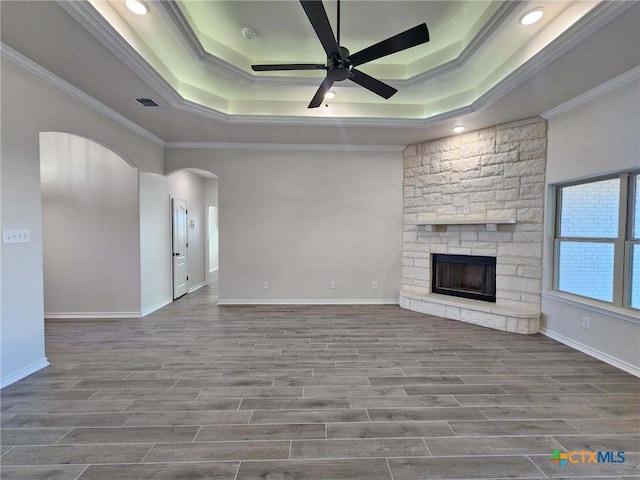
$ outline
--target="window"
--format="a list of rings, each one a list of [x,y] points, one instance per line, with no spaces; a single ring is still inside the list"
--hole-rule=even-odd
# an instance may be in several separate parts
[[[616,305],[640,309],[640,172],[627,172],[617,176],[576,184],[557,186],[557,198],[556,231],[554,245],[555,260],[554,267],[554,289]]]
[[[631,227],[630,239],[627,243],[627,255],[629,258],[629,271],[627,275],[629,279],[629,306],[640,310],[640,172],[632,177],[636,180],[632,183],[633,189],[632,197],[633,201],[628,203],[632,206],[629,223],[634,226]]]

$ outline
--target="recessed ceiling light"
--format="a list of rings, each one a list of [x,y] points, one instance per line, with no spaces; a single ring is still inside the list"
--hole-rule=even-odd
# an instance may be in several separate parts
[[[466,127],[463,125],[460,125],[456,126],[452,129],[454,133],[461,133],[465,131]]]
[[[328,91],[325,96],[324,98],[327,100],[329,100],[335,98],[336,95],[334,91]]]
[[[526,25],[530,25],[535,23],[539,21],[543,17],[544,13],[542,8],[538,8],[531,10],[524,14],[520,19],[521,24]]]
[[[135,14],[140,15],[144,15],[148,13],[148,8],[142,1],[138,0],[126,0],[125,4],[129,10]]]

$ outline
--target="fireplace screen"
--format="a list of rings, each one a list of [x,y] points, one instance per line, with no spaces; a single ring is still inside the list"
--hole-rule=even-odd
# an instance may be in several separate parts
[[[492,302],[496,301],[496,257],[456,255],[433,254],[432,271],[432,292],[436,293]]]

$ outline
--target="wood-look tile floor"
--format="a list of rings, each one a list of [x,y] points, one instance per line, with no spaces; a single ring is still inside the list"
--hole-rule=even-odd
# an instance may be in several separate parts
[[[545,337],[514,335],[407,311],[394,306],[285,306],[217,307],[215,289],[204,288],[143,319],[46,322],[47,353],[51,366],[1,391],[1,479],[58,480],[178,479],[263,480],[329,479],[384,480],[487,478],[628,478],[640,475],[640,383],[639,379]],[[554,450],[625,451],[625,463],[554,465],[549,458]]]

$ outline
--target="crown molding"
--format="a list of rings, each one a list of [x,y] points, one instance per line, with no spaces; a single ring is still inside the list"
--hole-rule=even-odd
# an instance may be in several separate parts
[[[184,101],[181,96],[134,48],[130,46],[110,24],[102,17],[88,1],[82,0],[56,0],[57,4],[64,10],[111,52],[154,90],[158,91],[163,98],[169,105],[180,109]]]
[[[293,144],[271,143],[237,143],[215,142],[166,142],[165,148],[209,149],[228,150],[268,150],[291,151],[325,151],[370,152],[401,152],[407,147],[403,145],[367,145],[345,144]]]
[[[251,125],[270,124],[373,126],[408,127],[428,126],[447,119],[477,111],[491,104],[531,77],[542,68],[549,64],[596,30],[636,3],[620,0],[601,3],[530,60],[486,92],[469,105],[431,117],[418,119],[370,118],[343,118],[252,115],[230,115],[185,99],[139,54],[134,50],[88,2],[78,0],[58,1],[61,6],[141,78],[160,93],[174,107],[200,116],[229,124]],[[162,0],[161,5],[198,59],[207,54],[175,3]],[[499,9],[484,29],[478,34],[459,58],[464,62],[475,53],[517,6],[517,2],[506,2],[505,6]],[[241,75],[244,83],[249,81],[245,75],[252,78],[250,83],[258,85],[258,79],[236,67],[230,69],[224,60],[215,59],[228,74]],[[424,81],[431,72],[425,72],[419,81]]]
[[[94,98],[26,57],[5,44],[0,42],[0,50],[2,58],[12,63],[38,78],[55,87],[98,112],[99,112],[135,133],[156,144],[164,147],[165,141],[134,122]]]
[[[636,3],[619,0],[601,3],[530,60],[481,95],[470,104],[439,114],[423,118],[337,117],[256,115],[231,115],[183,98],[138,52],[134,50],[88,2],[79,0],[58,0],[58,4],[153,89],[172,107],[226,124],[247,125],[311,125],[334,126],[380,126],[393,128],[426,127],[486,108],[572,48],[585,38]],[[510,6],[501,8],[492,18],[492,26],[482,31],[460,57],[471,56],[511,13],[516,2],[505,2]],[[81,92],[96,103],[155,138],[156,143],[164,145],[162,140],[91,97]],[[174,11],[176,7],[165,1],[169,6],[163,7]]]
[[[640,79],[640,65],[626,72],[625,72],[602,84],[540,115],[546,120],[549,120],[588,103],[599,97],[615,90],[635,80]]]
[[[404,80],[394,80],[394,84],[400,88],[404,88],[424,83],[441,75],[447,74],[464,66],[469,60],[489,39],[493,34],[508,18],[519,6],[517,2],[508,1],[503,3],[491,18],[475,36],[457,57],[439,66]]]
[[[213,55],[206,50],[202,44],[176,2],[175,1],[161,0],[157,3],[163,7],[168,19],[170,19],[177,32],[179,32],[186,44],[197,58],[213,67],[216,71],[233,80],[246,84],[252,85],[256,83],[256,77],[250,73],[228,62]]]
[[[533,76],[542,69],[560,57],[603,26],[628,9],[634,6],[635,2],[627,2],[622,0],[607,2],[602,2],[561,35],[535,55],[529,60],[479,97],[471,106],[473,112],[490,105]]]
[[[396,128],[426,126],[473,111],[469,106],[426,119],[402,119],[366,117],[360,118],[312,117],[243,115],[231,116],[193,102],[183,100],[177,108],[204,117],[230,124],[247,125],[259,125],[263,124],[278,125],[313,125],[336,126],[380,126]],[[162,146],[171,146],[175,148],[188,148],[183,146],[190,143],[178,142],[168,143],[142,127],[51,72],[3,43],[0,43],[0,50],[3,58],[11,62],[40,79],[63,91],[74,98],[156,144]],[[209,143],[199,144],[193,143],[196,148],[240,148],[241,144]],[[375,151],[396,151],[397,146],[373,146]],[[365,145],[358,145],[353,151],[367,151]],[[216,145],[212,147],[205,147],[201,145]],[[258,144],[262,145],[277,145],[275,144]],[[383,150],[387,147],[391,150]],[[227,147],[223,145],[233,145]]]
[[[237,81],[251,85],[269,84],[276,83],[287,86],[302,85],[315,85],[316,79],[284,77],[256,76],[232,64],[209,53],[202,44],[178,5],[176,1],[162,0],[158,3],[163,7],[168,19],[172,22],[175,29],[183,38],[195,57],[208,64],[224,75]],[[518,2],[504,2],[456,58],[427,71],[406,79],[400,79],[384,78],[385,81],[393,81],[398,87],[407,87],[422,83],[432,78],[449,73],[463,66],[485,43],[518,6]]]
[[[464,114],[471,113],[476,109],[473,105],[465,106],[446,112],[426,118],[416,118],[412,119],[383,117],[337,117],[307,116],[303,117],[278,115],[229,115],[219,111],[188,100],[183,100],[179,108],[202,117],[233,125],[314,125],[343,127],[344,126],[380,126],[394,128],[426,127]]]
[[[203,46],[175,1],[161,0],[159,3],[195,57],[208,64],[218,72],[236,81],[250,85],[275,84],[289,86],[316,86],[317,78],[256,76],[209,53]],[[384,81],[391,81],[399,88],[406,88],[421,84],[439,76],[448,74],[464,66],[470,59],[490,38],[495,32],[519,7],[518,2],[504,2],[483,27],[456,58],[434,68],[406,79],[383,78]],[[634,2],[627,2],[623,0],[615,0],[601,3],[544,49],[549,54],[549,58],[544,58],[542,66],[546,65],[623,11],[633,6]],[[567,46],[565,42],[573,36],[581,38]],[[347,82],[345,86],[355,86]],[[79,4],[86,5],[87,1]]]
[[[57,0],[58,5],[62,8],[137,75],[152,88],[158,92],[160,97],[173,107],[203,117],[229,124],[248,125],[292,125],[357,126],[413,127],[425,127],[457,116],[475,111],[475,106],[466,106],[428,118],[406,119],[371,117],[321,117],[311,116],[307,117],[268,115],[230,115],[220,111],[183,98],[142,56],[121,37],[118,33],[95,9],[89,2],[81,0]]]

